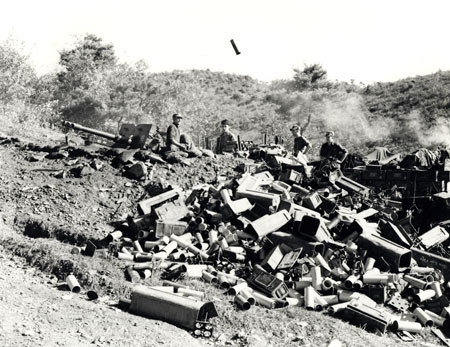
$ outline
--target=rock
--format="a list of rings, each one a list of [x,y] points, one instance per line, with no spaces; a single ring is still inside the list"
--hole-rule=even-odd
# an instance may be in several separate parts
[[[147,168],[145,164],[141,162],[138,162],[133,165],[126,171],[126,175],[131,178],[138,179],[138,180],[143,178],[145,179],[147,175]]]

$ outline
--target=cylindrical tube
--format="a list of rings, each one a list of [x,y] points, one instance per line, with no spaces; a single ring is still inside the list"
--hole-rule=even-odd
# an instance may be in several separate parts
[[[339,214],[330,221],[326,223],[325,222],[326,227],[330,230],[337,226],[341,221],[341,217]]]
[[[429,289],[421,291],[420,292],[413,296],[413,301],[418,304],[420,304],[425,301],[432,298],[436,295],[436,292],[432,289]]]
[[[426,286],[428,284],[427,282],[417,278],[410,275],[404,275],[403,278],[406,282],[410,283],[412,286],[423,290]]]
[[[334,305],[338,303],[339,303],[339,299],[338,295],[324,295],[320,297],[327,303],[327,307],[329,305]]]
[[[326,261],[322,256],[320,253],[316,253],[318,254],[313,258],[315,263],[318,265],[320,265],[323,270],[325,270],[324,275],[328,275],[331,271],[331,269]]]
[[[298,281],[294,281],[294,289],[297,290],[303,289],[312,285],[312,278],[308,276],[304,276]]]
[[[218,240],[218,244],[219,244],[222,250],[224,250],[228,248],[229,246],[225,238],[224,237],[220,237]]]
[[[343,291],[338,291],[339,301],[341,302],[345,302],[350,301],[354,299],[358,299],[360,298],[362,294],[361,293],[345,290],[341,290]]]
[[[220,195],[224,204],[230,204],[232,200],[231,199],[229,192],[227,189],[223,189],[221,190],[220,191]]]
[[[139,275],[140,275],[142,279],[146,279],[151,277],[152,275],[152,270],[147,268],[148,269],[146,269],[139,271]]]
[[[217,230],[213,229],[212,228],[209,232],[209,243],[211,247],[214,243],[216,243],[218,239],[218,234]]]
[[[205,219],[204,218],[199,216],[200,217],[196,217],[195,220],[196,224],[200,224],[205,222]]]
[[[238,306],[240,308],[244,310],[246,310],[250,309],[251,305],[241,294],[237,294],[234,299],[234,301]]]
[[[432,273],[435,269],[430,267],[426,267],[415,266],[411,267],[410,272],[411,273],[423,274],[427,274]]]
[[[288,302],[289,306],[303,306],[304,304],[304,298],[300,297],[287,297],[284,299]]]
[[[366,274],[368,270],[369,271],[373,269],[376,261],[377,260],[371,257],[367,257],[364,264],[364,270]]]
[[[446,320],[445,318],[440,316],[433,312],[428,310],[424,310],[425,313],[432,319],[435,326],[440,327],[444,327],[444,324]]]
[[[210,265],[207,265],[206,271],[207,271],[215,276],[217,276],[217,273],[218,275],[216,268],[215,270],[214,266]]]
[[[162,251],[168,254],[168,255],[172,253],[173,251],[177,249],[178,245],[176,241],[171,241],[160,250]]]
[[[421,332],[423,328],[421,323],[417,322],[403,321],[399,320],[395,320],[392,325],[392,328],[394,332],[401,331],[416,332],[414,333]]]
[[[311,286],[307,286],[309,287],[304,288],[304,294],[305,308],[308,310],[314,310],[316,305],[315,304],[315,296],[317,295],[313,287]]]
[[[347,289],[352,289],[354,285],[355,281],[357,281],[359,277],[359,276],[354,275],[352,274],[345,279],[344,283],[344,287]]]
[[[315,307],[314,308],[315,310],[320,311],[327,306],[328,306],[328,302],[320,295],[316,293],[314,300]]]
[[[119,253],[117,255],[118,259],[123,260],[133,261],[134,259],[134,255],[121,252],[117,252]]]
[[[221,274],[218,274],[217,277],[219,286],[225,289],[229,289],[231,286],[235,284],[235,282],[233,282],[227,277]]]
[[[110,242],[120,239],[123,235],[123,233],[119,230],[115,230],[107,235],[106,240]]]
[[[359,279],[357,279],[353,284],[353,289],[358,291],[362,289],[363,285],[363,282]]]
[[[79,293],[81,289],[80,285],[79,285],[78,281],[74,275],[68,275],[66,278],[66,282],[72,292],[77,293]]]
[[[435,299],[440,298],[442,295],[442,289],[441,284],[437,281],[433,281],[435,282],[432,282],[427,285],[427,289],[432,289],[434,290],[436,294],[434,296]]]
[[[176,250],[169,255],[169,259],[174,260],[180,260],[180,261],[182,260],[182,256],[184,253],[185,252],[178,249]]]
[[[197,298],[201,300],[204,299],[205,293],[200,291],[192,290],[194,289],[184,288],[177,288],[175,292],[183,294],[183,296],[192,296]]]
[[[329,291],[337,287],[338,283],[338,282],[329,277],[324,277],[322,283],[322,290],[325,291]]]
[[[134,240],[136,241],[132,241],[134,242],[132,243],[135,249],[139,252],[144,253],[144,251],[141,246],[138,240]]]
[[[235,295],[239,293],[240,293],[241,290],[248,288],[248,283],[246,282],[241,282],[229,288],[227,293],[231,295]]]
[[[240,295],[246,300],[251,304],[249,305],[254,305],[256,302],[256,300],[253,295],[251,291],[247,288],[244,288],[237,294]]]
[[[356,253],[358,250],[358,246],[353,241],[349,240],[347,240],[345,248],[346,252],[351,253]]]
[[[321,289],[322,279],[321,271],[321,267],[319,266],[314,266],[313,268],[312,266],[310,273],[312,280],[312,285],[314,289],[319,290]]]
[[[217,277],[210,273],[204,270],[203,272],[202,270],[202,279],[208,283],[218,283],[218,281]]]
[[[180,247],[189,249],[192,253],[197,254],[199,254],[202,259],[205,260],[209,258],[209,255],[203,251],[194,246],[190,242],[190,240],[186,242],[185,238],[180,237],[173,234],[169,237],[172,241],[176,241],[177,243]],[[183,236],[186,235],[185,233]]]
[[[137,270],[139,270],[152,269],[154,264],[153,262],[143,262],[141,263],[136,263],[132,265],[132,269]]]
[[[169,286],[169,287],[171,286],[175,288],[187,288],[189,287],[180,283],[167,280],[163,280],[162,285],[165,286]]]
[[[339,314],[337,313],[343,312],[350,303],[350,301],[346,302],[345,302],[332,305],[327,308],[328,313],[332,315]]]
[[[341,265],[342,269],[346,272],[349,273],[351,270],[349,266],[344,262],[342,262]]]
[[[200,232],[195,232],[194,237],[195,235],[195,237],[199,243],[203,243],[204,241],[203,237]]]
[[[138,235],[138,239],[144,239],[148,238],[148,237],[150,234],[150,232],[145,230],[139,230]]]
[[[83,250],[83,248],[81,247],[74,246],[71,250],[71,254],[81,254],[81,253]]]
[[[364,275],[363,273],[362,279],[363,283],[368,284],[387,284],[388,282],[388,274],[374,274],[368,273],[370,274],[365,273]]]
[[[200,232],[205,231],[208,229],[208,225],[205,223],[202,223],[198,224],[197,228]]]
[[[413,312],[414,314],[422,324],[423,326],[428,327],[433,327],[434,323],[430,316],[422,309],[419,307],[417,307]]]
[[[252,293],[255,299],[257,304],[267,308],[269,308],[271,309],[275,307],[275,301],[271,298],[268,297],[261,293],[257,291],[252,291]]]

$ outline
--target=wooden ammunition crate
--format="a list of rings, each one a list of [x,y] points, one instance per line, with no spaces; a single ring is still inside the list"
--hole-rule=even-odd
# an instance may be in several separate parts
[[[411,176],[411,172],[407,170],[386,170],[386,180],[391,181],[409,181]]]
[[[419,171],[411,171],[411,179],[414,180],[422,182],[437,182],[438,178],[438,171],[434,170],[425,170],[421,171],[417,170]]]
[[[381,181],[385,179],[385,171],[373,170],[366,170],[362,171],[362,178],[365,182],[365,180],[378,181],[376,180]]]

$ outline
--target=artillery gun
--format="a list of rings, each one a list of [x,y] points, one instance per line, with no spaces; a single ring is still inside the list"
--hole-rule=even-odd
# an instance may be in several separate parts
[[[112,147],[144,148],[146,144],[147,139],[149,136],[152,125],[150,124],[140,124],[136,125],[132,124],[122,124],[118,135],[113,134],[99,130],[83,126],[79,124],[67,121],[62,121],[63,125],[72,129],[78,130],[107,139],[113,141]]]

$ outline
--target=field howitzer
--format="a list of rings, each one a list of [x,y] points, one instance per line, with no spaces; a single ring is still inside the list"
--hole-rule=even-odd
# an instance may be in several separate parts
[[[91,128],[75,123],[67,121],[62,121],[62,124],[67,127],[78,130],[110,140],[114,142],[113,147],[121,147],[140,148],[144,148],[152,126],[151,124],[140,124],[136,125],[132,124],[122,124],[119,131],[119,135],[117,135]]]

